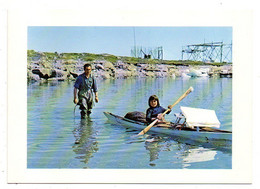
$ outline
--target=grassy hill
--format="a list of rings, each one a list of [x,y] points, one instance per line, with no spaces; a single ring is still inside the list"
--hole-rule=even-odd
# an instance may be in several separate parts
[[[47,52],[37,52],[33,50],[29,50],[28,49],[27,54],[28,61],[35,59],[38,57],[39,58],[45,57],[46,61],[64,60],[64,62],[69,62],[69,60],[80,60],[86,62],[102,61],[106,61],[110,62],[114,64],[118,61],[121,61],[125,63],[134,64],[142,63],[153,64],[158,64],[177,65],[175,66],[182,65],[205,65],[222,66],[226,64],[224,63],[206,63],[199,61],[190,61],[184,60],[186,61],[176,60],[166,60],[148,59],[144,59],[132,57],[122,56],[117,56],[109,54],[102,54],[82,53],[67,53]]]

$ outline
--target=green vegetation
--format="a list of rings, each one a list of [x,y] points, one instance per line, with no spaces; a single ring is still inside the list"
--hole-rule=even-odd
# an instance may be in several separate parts
[[[76,59],[74,60],[78,59],[79,55],[79,53],[61,53],[60,56],[61,59],[67,60],[72,59]]]
[[[219,66],[223,66],[228,64],[229,63],[210,63],[206,65]],[[233,63],[229,64],[230,65],[233,65],[231,64]]]
[[[81,53],[80,56],[81,54],[80,58],[81,60],[89,62],[97,60],[104,60],[104,57],[102,55],[89,53]]]
[[[136,64],[141,62],[141,59],[140,58],[130,57],[129,57],[124,56],[120,57],[120,60],[123,62],[131,64]]]
[[[37,52],[33,50],[27,50],[27,56],[28,60],[32,60],[30,59],[37,56],[44,56],[47,60],[62,59],[63,59],[65,64],[70,64],[74,63],[79,59],[85,62],[104,61],[108,61],[114,64],[118,61],[120,60],[123,62],[136,65],[136,64],[141,63],[154,64],[158,64],[162,63],[163,64],[179,66],[183,65],[186,66],[190,65],[194,66],[199,65],[203,65],[222,66],[228,64],[226,63],[206,63],[199,61],[190,61],[172,60],[168,60],[148,59],[144,59],[132,57],[121,56],[117,56],[109,54],[103,54],[83,53],[63,53],[59,54],[56,52]]]
[[[40,54],[38,53],[33,50],[27,50],[27,58],[30,59],[33,57],[37,56]]]
[[[27,50],[27,56],[30,57],[37,55],[35,54],[37,53],[33,50]]]
[[[46,59],[50,59],[53,60],[56,56],[57,58],[57,54],[50,52],[44,52],[44,55],[48,58]]]
[[[115,63],[119,60],[118,57],[117,57],[113,55],[108,55],[104,57],[105,60],[111,62],[111,63]]]

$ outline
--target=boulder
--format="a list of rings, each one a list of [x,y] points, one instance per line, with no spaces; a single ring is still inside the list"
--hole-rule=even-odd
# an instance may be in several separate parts
[[[38,69],[34,69],[33,68],[32,73],[35,74],[39,75],[40,78],[43,78],[47,80],[47,79],[51,78],[56,77],[56,71],[54,70],[49,70],[45,69],[43,70]]]
[[[69,74],[65,71],[60,70],[58,69],[54,69],[54,70],[56,73],[56,78],[60,80],[65,80],[68,76]]]
[[[70,74],[74,77],[72,78],[77,78],[78,76],[78,74],[76,73],[70,72]]]
[[[127,69],[132,72],[137,70],[137,67],[135,65],[131,64],[130,64]]]
[[[109,79],[110,78],[110,74],[108,73],[104,73],[102,76],[103,79]]]
[[[101,70],[99,69],[104,70],[104,68],[101,64],[97,64],[96,66],[95,64],[95,68],[98,70]]]
[[[96,73],[99,73],[97,75],[103,79],[109,79],[110,78],[110,74],[107,72],[103,72],[101,71]]]
[[[39,81],[40,79],[39,75],[33,74],[32,72],[28,71],[27,74],[27,81],[29,82],[33,81],[31,82]]]
[[[103,64],[103,68],[106,70],[110,70],[108,69],[114,70],[115,69],[114,65],[110,62],[105,62]]]
[[[151,77],[155,77],[155,73],[150,71],[148,71],[147,73],[146,71],[146,76]]]

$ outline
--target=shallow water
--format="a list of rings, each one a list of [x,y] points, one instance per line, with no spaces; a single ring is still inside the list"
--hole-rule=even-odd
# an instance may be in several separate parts
[[[230,146],[224,148],[207,144],[195,144],[188,141],[181,141],[172,137],[149,133],[142,137],[132,137],[141,131],[128,130],[124,127],[110,124],[102,112],[107,111],[122,116],[131,111],[141,111],[145,112],[148,107],[148,100],[149,96],[155,94],[159,97],[161,105],[166,108],[169,104],[173,104],[191,85],[195,90],[173,108],[173,113],[165,116],[168,121],[175,121],[174,113],[180,113],[179,106],[186,106],[199,108],[214,109],[221,123],[221,129],[228,130],[232,130],[232,79],[228,78],[197,78],[186,80],[179,78],[175,79],[169,78],[141,78],[137,79],[98,80],[99,98],[100,102],[96,104],[89,119],[81,120],[78,106],[74,116],[73,91],[73,82],[60,82],[36,83],[28,85],[28,105],[27,168],[75,168],[80,169],[84,168],[97,169],[101,168],[116,169],[184,169],[232,169],[232,147]]]

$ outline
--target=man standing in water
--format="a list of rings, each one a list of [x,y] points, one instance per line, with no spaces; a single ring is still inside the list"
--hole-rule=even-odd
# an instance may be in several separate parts
[[[81,113],[81,119],[85,119],[87,114],[88,115],[91,114],[91,110],[93,107],[93,91],[95,95],[95,100],[97,104],[99,100],[98,97],[98,96],[96,80],[94,78],[91,74],[92,69],[90,64],[85,64],[84,67],[84,73],[78,76],[74,85],[74,103],[80,105]],[[77,97],[77,90],[78,92],[78,100]]]

